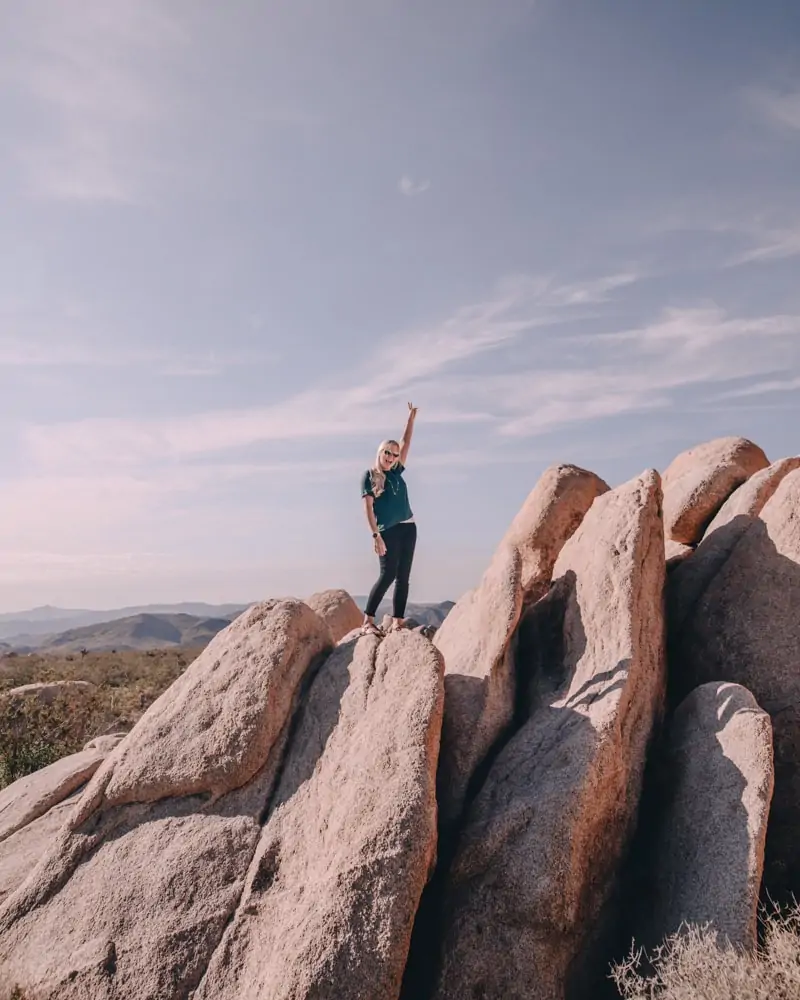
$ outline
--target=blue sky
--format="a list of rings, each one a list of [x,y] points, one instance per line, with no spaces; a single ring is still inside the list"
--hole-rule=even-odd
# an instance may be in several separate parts
[[[215,3],[210,0],[29,0],[0,11],[0,414],[5,432],[0,439],[0,610],[42,603],[99,606],[184,599],[243,600],[341,585],[364,594],[375,572],[357,486],[380,438],[401,433],[408,398],[421,408],[408,479],[420,537],[411,599],[453,598],[475,582],[499,537],[545,465],[576,461],[617,484],[700,440],[731,432],[752,437],[774,458],[797,452],[800,376],[800,6],[793,0],[652,0],[365,0]]]

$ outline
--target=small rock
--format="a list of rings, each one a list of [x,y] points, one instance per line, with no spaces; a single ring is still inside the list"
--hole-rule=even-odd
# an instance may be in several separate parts
[[[362,625],[363,615],[353,599],[344,589],[330,589],[316,593],[306,600],[306,604],[322,618],[331,630],[334,642],[337,643],[345,636]]]

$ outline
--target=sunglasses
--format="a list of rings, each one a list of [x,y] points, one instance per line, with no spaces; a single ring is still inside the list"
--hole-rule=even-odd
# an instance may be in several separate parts
[[[384,448],[383,455],[388,458],[397,459],[400,457],[400,453],[395,453],[389,450],[385,449]]]

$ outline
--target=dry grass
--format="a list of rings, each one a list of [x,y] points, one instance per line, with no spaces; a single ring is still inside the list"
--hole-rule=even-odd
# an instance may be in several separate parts
[[[632,953],[628,959],[613,969],[612,976],[623,1000],[798,1000],[800,996],[800,905],[783,913],[776,910],[765,917],[763,924],[763,943],[756,954],[750,955],[718,943],[714,934],[705,928],[691,928],[669,939],[652,956],[645,956],[641,951]]]
[[[84,680],[94,684],[94,689],[89,696],[60,698],[50,705],[42,705],[31,699],[6,700],[0,711],[0,787],[81,748],[92,737],[111,731],[129,729],[152,703],[183,671],[200,650],[170,649],[148,651],[100,652],[81,654],[8,655],[0,659],[0,693],[31,683],[67,680]]]

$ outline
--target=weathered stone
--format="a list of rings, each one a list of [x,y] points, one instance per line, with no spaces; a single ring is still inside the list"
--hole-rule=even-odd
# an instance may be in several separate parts
[[[79,795],[78,791],[89,779],[105,757],[121,741],[121,734],[94,738],[81,752],[66,756],[52,764],[18,780],[0,791],[0,901],[17,888],[44,855],[67,818]]]
[[[732,534],[732,544],[705,588],[690,606],[679,630],[671,626],[670,655],[676,690],[686,691],[706,681],[730,681],[745,686],[772,718],[775,760],[775,788],[767,840],[765,881],[774,895],[786,890],[800,891],[800,860],[796,848],[800,822],[800,672],[797,665],[800,640],[800,468],[787,475],[757,518],[737,517],[711,534],[708,542]],[[673,575],[690,568],[703,547]]]
[[[0,902],[18,888],[51,847],[80,796],[80,790],[54,805],[44,814],[35,818],[0,842]]]
[[[83,751],[63,757],[50,765],[21,778],[0,790],[0,842],[44,814],[88,781],[114,746],[119,742],[121,737],[106,737],[91,741]]]
[[[250,870],[242,902],[196,995],[196,1000],[235,1000],[261,997],[273,1000],[299,1000],[328,997],[343,1000],[392,1000],[398,996],[417,904],[434,860],[436,841],[435,778],[443,704],[442,661],[432,644],[413,632],[392,633],[380,645],[373,636],[342,643],[319,672],[308,695],[289,749],[274,804]]]
[[[569,464],[547,469],[510,526],[477,588],[459,599],[436,634],[434,642],[444,655],[446,667],[445,681],[446,699],[438,783],[438,797],[442,827],[449,828],[460,816],[470,779],[486,754],[511,721],[514,708],[515,688],[513,640],[524,605],[538,599],[547,590],[556,558],[593,503],[608,487],[596,475]]]
[[[579,979],[590,936],[600,930],[600,913],[608,900],[635,821],[647,746],[664,692],[663,593],[665,563],[659,475],[652,471],[598,498],[556,561],[552,591],[526,614],[526,637],[520,640],[519,667],[530,671],[529,718],[498,754],[470,807],[446,888],[443,955],[436,993],[437,1000],[463,1000],[469,996],[508,1000],[555,1000],[563,997],[569,969]]]
[[[349,633],[360,626],[364,617],[353,599],[344,589],[332,589],[316,593],[306,600],[307,604],[323,619],[330,629],[335,643],[337,643]]]
[[[709,536],[711,532],[742,516],[755,517],[759,515],[764,506],[775,492],[780,484],[787,475],[800,467],[800,457],[789,457],[777,461],[753,475],[732,493],[708,526],[704,538]]]
[[[707,925],[735,947],[751,949],[756,945],[757,915],[768,816],[773,787],[772,729],[768,714],[761,710],[750,692],[736,684],[712,683],[697,687],[676,710],[660,762],[659,817],[648,865],[651,880],[645,908],[649,932],[639,938],[650,949],[681,929],[681,924]]]
[[[800,467],[800,458],[783,459],[756,473],[735,491],[723,505],[708,527],[701,542],[691,558],[670,573],[667,592],[668,598],[668,624],[671,636],[679,636],[687,617],[711,581],[732,552],[741,536],[774,493],[787,474]]]
[[[96,772],[48,851],[27,879],[0,907],[0,982],[17,983],[25,994],[62,1000],[183,1000],[199,982],[230,918],[235,912],[261,831],[262,818],[278,775],[297,688],[318,658],[332,647],[329,628],[305,605],[297,601],[274,601],[255,606],[220,633],[178,680],[154,704]]]
[[[769,465],[768,458],[758,446],[744,438],[728,437],[713,440],[685,451],[674,459],[663,474],[665,537],[693,546],[699,542],[707,525],[734,490],[755,473]]]

